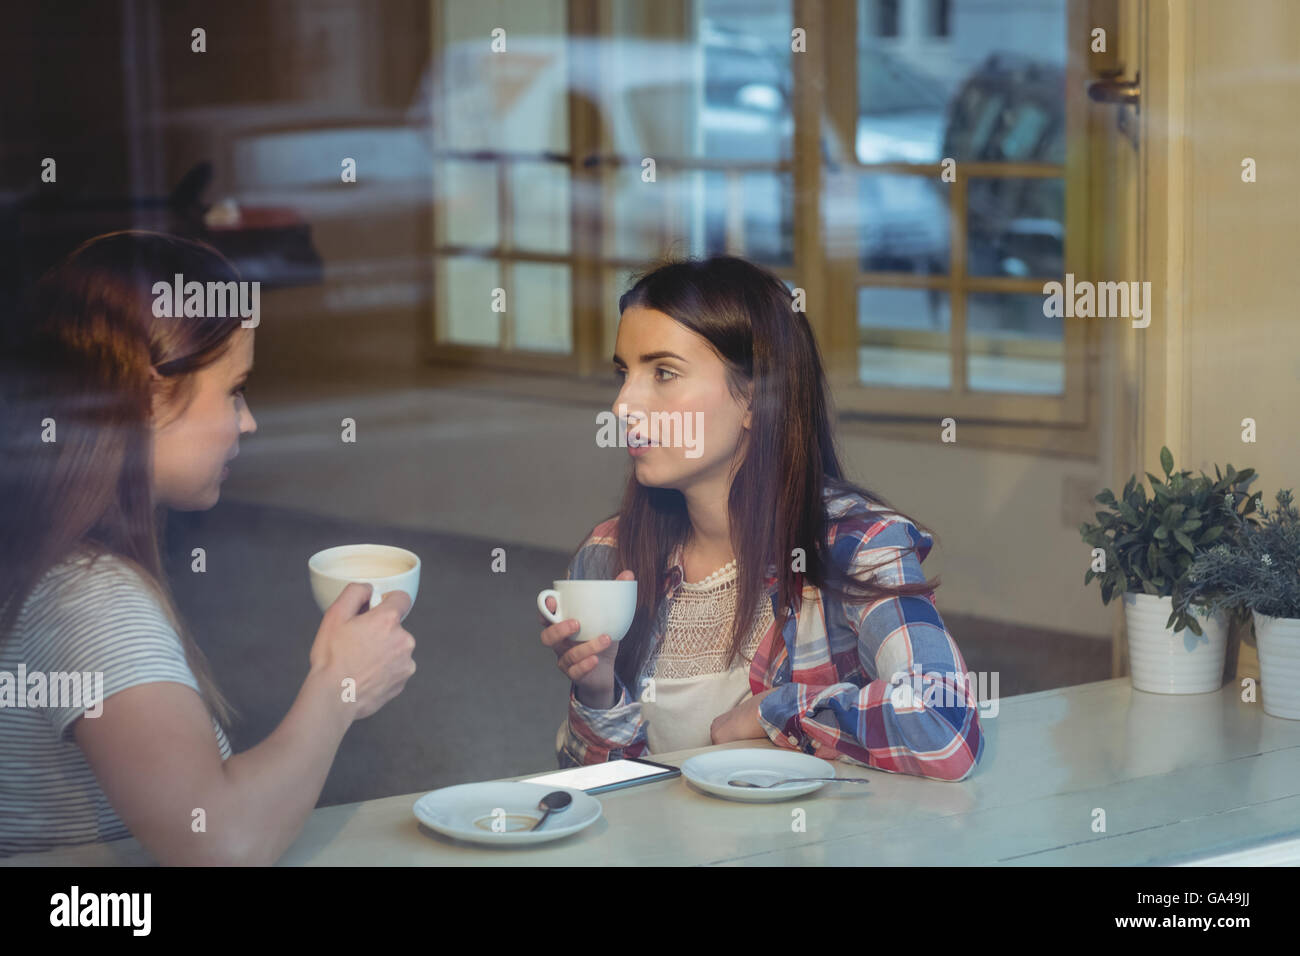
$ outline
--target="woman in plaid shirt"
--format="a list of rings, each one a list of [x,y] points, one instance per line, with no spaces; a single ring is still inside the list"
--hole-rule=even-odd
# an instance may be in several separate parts
[[[639,582],[636,617],[623,641],[572,642],[578,621],[547,626],[540,635],[571,682],[568,714],[556,740],[561,767],[747,739],[768,738],[779,746],[881,769],[953,781],[965,779],[981,756],[984,744],[971,675],[942,621],[920,564],[932,547],[933,536],[873,493],[844,481],[833,441],[826,384],[813,332],[780,279],[739,258],[673,262],[643,276],[622,298],[614,364],[623,382],[613,408],[626,427],[632,469],[619,513],[595,527],[570,564],[567,576],[577,579],[633,578]]]

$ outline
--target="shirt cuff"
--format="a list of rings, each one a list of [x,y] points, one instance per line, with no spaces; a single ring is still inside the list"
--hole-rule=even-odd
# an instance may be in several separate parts
[[[571,685],[570,699],[569,726],[572,733],[589,746],[610,749],[624,748],[635,742],[641,725],[640,716],[640,703],[632,699],[625,686],[615,677],[615,688],[618,695],[614,705],[607,709],[591,708],[577,700],[576,685]]]
[[[761,700],[759,707],[759,723],[774,743],[806,751],[808,742],[800,726],[799,703],[799,688],[797,684],[788,683],[779,686]]]
[[[590,722],[607,718],[611,712],[630,703],[626,689],[620,680],[615,675],[615,684],[616,698],[612,706],[607,709],[589,707],[579,700],[576,693],[577,685],[571,683],[570,706],[584,721]]]

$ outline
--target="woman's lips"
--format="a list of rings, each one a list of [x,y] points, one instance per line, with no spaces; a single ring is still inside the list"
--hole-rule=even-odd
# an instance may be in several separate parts
[[[656,443],[651,442],[643,437],[631,434],[627,435],[627,445],[629,454],[633,457],[638,457],[645,454],[651,447],[658,447]]]

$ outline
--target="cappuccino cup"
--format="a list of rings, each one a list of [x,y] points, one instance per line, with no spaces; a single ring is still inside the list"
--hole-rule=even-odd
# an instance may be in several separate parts
[[[386,593],[403,590],[410,598],[413,606],[418,593],[421,562],[415,553],[397,547],[369,544],[355,544],[326,549],[313,554],[308,561],[311,590],[318,606],[323,613],[337,598],[350,582],[371,583],[373,591],[370,601],[370,609],[379,604]]]
[[[537,605],[544,618],[552,623],[560,623],[565,620],[576,619],[580,626],[580,631],[569,639],[578,642],[585,642],[606,634],[616,643],[626,635],[636,612],[637,584],[636,580],[562,580],[553,582],[553,588],[539,592]],[[557,610],[553,614],[546,606],[547,597],[555,598]]]

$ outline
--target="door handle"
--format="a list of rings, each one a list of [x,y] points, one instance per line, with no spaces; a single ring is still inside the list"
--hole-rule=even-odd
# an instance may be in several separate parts
[[[1134,148],[1138,148],[1138,125],[1134,117],[1140,113],[1141,88],[1139,71],[1133,80],[1124,80],[1119,78],[1120,70],[1089,83],[1087,90],[1089,98],[1096,102],[1119,105],[1116,127],[1130,142]],[[1134,108],[1131,114],[1126,107]]]
[[[1131,81],[1108,78],[1097,80],[1089,84],[1088,91],[1089,98],[1096,102],[1132,105],[1136,108],[1140,108],[1140,77]]]

